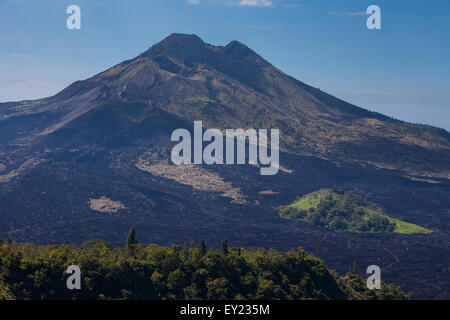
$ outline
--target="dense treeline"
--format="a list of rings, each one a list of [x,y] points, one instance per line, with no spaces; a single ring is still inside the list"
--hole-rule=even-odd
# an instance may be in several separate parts
[[[394,285],[383,284],[382,290],[368,290],[364,279],[351,273],[341,278],[335,273],[328,270],[322,261],[302,249],[280,252],[260,248],[246,250],[242,248],[229,247],[225,239],[221,249],[206,250],[204,240],[197,245],[163,247],[156,245],[143,246],[136,242],[134,231],[127,237],[126,248],[113,248],[103,240],[91,240],[80,247],[73,245],[53,245],[39,246],[27,243],[21,244],[9,241],[0,245],[0,299],[397,299],[408,298]],[[82,273],[82,290],[68,290],[65,283],[69,275],[65,273],[68,266],[73,264],[78,265]]]

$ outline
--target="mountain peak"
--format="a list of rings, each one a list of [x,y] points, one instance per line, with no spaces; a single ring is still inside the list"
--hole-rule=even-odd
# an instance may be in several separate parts
[[[246,50],[251,50],[244,44],[236,40],[232,40],[234,41],[231,41],[224,47],[229,49],[232,48],[236,48]]]
[[[230,42],[225,46],[215,46],[205,43],[198,35],[191,34],[173,33],[153,46],[141,55],[145,57],[157,57],[163,55],[173,57],[189,65],[191,63],[208,63],[217,69],[228,74],[232,69],[236,69],[236,65],[269,65],[266,61],[256,53],[244,44],[238,41],[234,40]]]
[[[203,41],[201,38],[194,34],[173,33],[172,33],[161,41],[160,40],[159,44],[165,44],[165,45],[177,43],[176,44],[184,43],[187,44],[197,44],[201,45],[205,43]]]
[[[205,48],[205,44],[201,38],[193,34],[188,34],[174,33],[154,45],[144,53],[144,56],[157,56],[161,54],[166,55],[174,56],[183,60],[189,55],[196,54],[203,52]]]
[[[233,40],[224,47],[223,52],[228,55],[234,58],[240,59],[244,59],[250,57],[256,58],[259,60],[263,60],[258,54],[244,44],[236,40]]]

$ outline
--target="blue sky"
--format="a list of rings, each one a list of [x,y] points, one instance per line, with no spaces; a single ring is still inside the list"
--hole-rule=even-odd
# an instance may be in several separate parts
[[[132,58],[173,32],[198,34],[205,42],[224,46],[233,39],[243,42],[280,69],[300,80],[362,107],[412,122],[432,124],[450,130],[450,0],[419,1],[399,0],[213,0],[0,0],[0,102],[51,96],[74,81],[87,78],[123,60]],[[364,12],[371,3],[381,7],[382,30],[367,30]],[[66,8],[72,4],[80,5],[82,14],[82,30],[67,30],[66,25]]]

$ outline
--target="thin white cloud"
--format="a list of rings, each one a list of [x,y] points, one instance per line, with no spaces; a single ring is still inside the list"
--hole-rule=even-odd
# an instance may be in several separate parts
[[[330,11],[329,13],[330,15],[341,16],[363,16],[370,15],[366,12],[338,12]]]
[[[242,6],[246,6],[263,7],[268,7],[273,6],[273,4],[271,0],[240,0],[238,4],[238,5]]]
[[[282,6],[286,8],[295,8],[301,7],[305,6],[301,3],[299,3],[303,1],[293,0],[295,1],[292,1],[288,3],[283,3]]]
[[[62,82],[58,82],[50,80],[16,80],[18,81],[4,80],[0,79],[0,102],[17,101],[41,98],[51,96],[57,93],[69,85],[71,81]]]
[[[31,55],[24,53],[14,53],[10,54],[11,57],[18,58],[26,58],[31,56]]]
[[[288,8],[292,8],[303,7],[303,4],[293,3],[289,4],[285,4],[284,7]]]
[[[187,3],[196,5],[199,4],[200,4],[200,0],[188,0]]]

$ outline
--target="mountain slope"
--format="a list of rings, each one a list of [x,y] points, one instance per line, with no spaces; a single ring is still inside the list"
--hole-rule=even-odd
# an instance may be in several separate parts
[[[405,123],[356,107],[309,86],[283,73],[241,43],[234,41],[223,47],[212,46],[193,35],[173,34],[134,59],[123,62],[89,79],[75,83],[53,97],[41,100],[0,106],[3,136],[9,138],[2,143],[10,144],[15,141],[21,144],[30,140],[30,134],[44,135],[64,127],[81,115],[98,107],[99,103],[105,101],[122,104],[132,103],[141,105],[141,118],[135,119],[140,122],[148,111],[156,107],[191,121],[203,119],[207,126],[221,128],[253,127],[258,128],[277,127],[281,129],[281,150],[298,154],[319,156],[335,161],[354,161],[386,168],[402,170],[409,174],[450,178],[450,135],[447,131],[431,127]],[[24,131],[10,137],[10,130],[19,124],[23,126]]]

